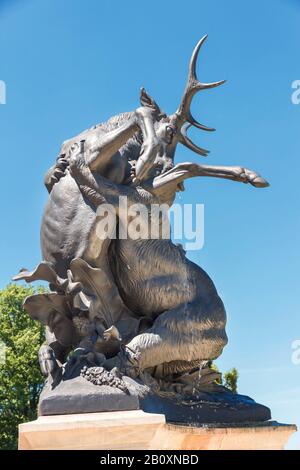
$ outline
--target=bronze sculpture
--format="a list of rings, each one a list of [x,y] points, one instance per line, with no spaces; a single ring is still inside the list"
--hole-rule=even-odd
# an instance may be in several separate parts
[[[85,380],[98,389],[105,386],[139,399],[127,406],[140,406],[147,411],[163,411],[169,420],[188,422],[237,422],[269,419],[270,411],[247,397],[232,394],[215,382],[217,376],[206,364],[219,356],[227,342],[225,330],[226,316],[223,304],[211,279],[201,268],[187,259],[183,248],[172,243],[170,236],[132,238],[126,230],[125,236],[111,236],[121,227],[126,227],[133,218],[129,208],[141,204],[150,215],[152,205],[172,206],[177,191],[184,190],[183,181],[191,177],[210,176],[266,187],[269,183],[253,171],[240,167],[212,166],[193,163],[173,164],[176,147],[179,142],[203,157],[209,152],[195,145],[186,134],[190,126],[207,131],[215,130],[196,121],[190,111],[191,101],[196,92],[221,85],[224,81],[205,84],[197,79],[196,68],[197,56],[206,36],[198,42],[191,57],[187,84],[178,110],[169,116],[163,113],[155,101],[142,88],[141,105],[136,111],[119,115],[82,133],[63,144],[57,162],[46,175],[45,182],[49,195],[41,227],[41,241],[43,261],[33,273],[23,269],[15,278],[29,282],[39,279],[48,281],[52,292],[28,297],[24,305],[29,314],[44,324],[47,331],[47,344],[41,347],[39,359],[43,373],[49,377],[40,401],[40,413],[48,414],[119,409],[112,404],[114,396],[104,404],[94,397],[92,406],[87,408],[83,402]],[[113,207],[117,217],[114,225],[104,234],[99,208]],[[73,382],[78,392],[71,405],[67,405],[62,387]],[[129,210],[125,215],[120,211],[119,198],[126,198]],[[147,217],[140,228],[146,232],[150,221]],[[159,217],[156,222],[159,228],[161,221]]]

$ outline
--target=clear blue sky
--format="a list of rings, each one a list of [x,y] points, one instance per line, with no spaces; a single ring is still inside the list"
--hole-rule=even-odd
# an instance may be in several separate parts
[[[4,287],[21,266],[32,268],[40,261],[39,240],[39,225],[47,194],[43,186],[43,175],[54,160],[62,142],[80,131],[117,113],[137,108],[139,87],[144,85],[166,112],[175,111],[185,82],[188,58],[195,43],[205,33],[209,34],[198,68],[200,77],[205,81],[227,79],[227,85],[202,94],[194,100],[193,111],[200,121],[218,128],[216,133],[193,132],[194,140],[212,151],[206,163],[228,165],[237,164],[256,169],[270,181],[271,187],[264,190],[220,180],[195,180],[188,182],[181,202],[205,203],[205,244],[202,250],[188,255],[211,275],[227,307],[229,343],[217,364],[224,370],[236,365],[240,373],[239,390],[270,406],[275,420],[300,423],[300,367],[291,363],[291,342],[300,338],[299,241],[300,107],[291,103],[291,82],[300,78],[299,46],[300,40],[300,0],[205,1],[193,0],[186,2],[171,0],[158,1],[84,0],[0,0],[0,78],[7,84],[7,105],[0,105],[1,159],[1,177],[0,286]],[[201,161],[199,157],[179,146],[176,161]],[[290,447],[300,447],[300,433],[290,443]]]

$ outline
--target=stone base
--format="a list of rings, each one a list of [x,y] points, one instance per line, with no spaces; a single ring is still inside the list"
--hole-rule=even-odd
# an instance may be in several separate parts
[[[283,449],[292,433],[296,431],[296,426],[281,424],[275,422],[255,423],[240,425],[204,425],[197,427],[170,424],[166,424],[164,415],[158,414],[146,413],[140,410],[122,411],[50,416],[41,416],[35,421],[19,425],[19,450],[26,450],[135,450],[258,450],[278,450]]]

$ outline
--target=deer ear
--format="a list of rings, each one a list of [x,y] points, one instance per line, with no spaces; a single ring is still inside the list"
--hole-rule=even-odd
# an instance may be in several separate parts
[[[155,101],[146,91],[143,87],[142,87],[140,91],[140,102],[142,106],[148,107],[152,109],[159,115],[161,114],[161,111],[159,107]]]

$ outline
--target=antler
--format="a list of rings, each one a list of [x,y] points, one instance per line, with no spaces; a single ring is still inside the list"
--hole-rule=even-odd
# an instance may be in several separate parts
[[[197,44],[192,54],[189,66],[188,78],[185,90],[179,107],[176,114],[181,124],[181,130],[179,136],[179,141],[184,145],[195,152],[206,157],[209,151],[197,146],[191,141],[187,135],[187,129],[192,126],[207,131],[214,131],[215,129],[204,125],[198,122],[191,114],[190,108],[193,96],[199,91],[219,86],[226,82],[225,80],[209,83],[203,83],[198,80],[196,72],[196,66],[198,54],[200,49],[207,37],[206,34]],[[184,121],[187,124],[183,126]]]
[[[195,145],[187,135],[187,130],[193,125],[190,123],[185,123],[182,127],[179,136],[179,140],[180,142],[191,150],[203,156],[207,156],[209,152],[210,151]],[[212,128],[207,128],[207,130],[215,130]]]

